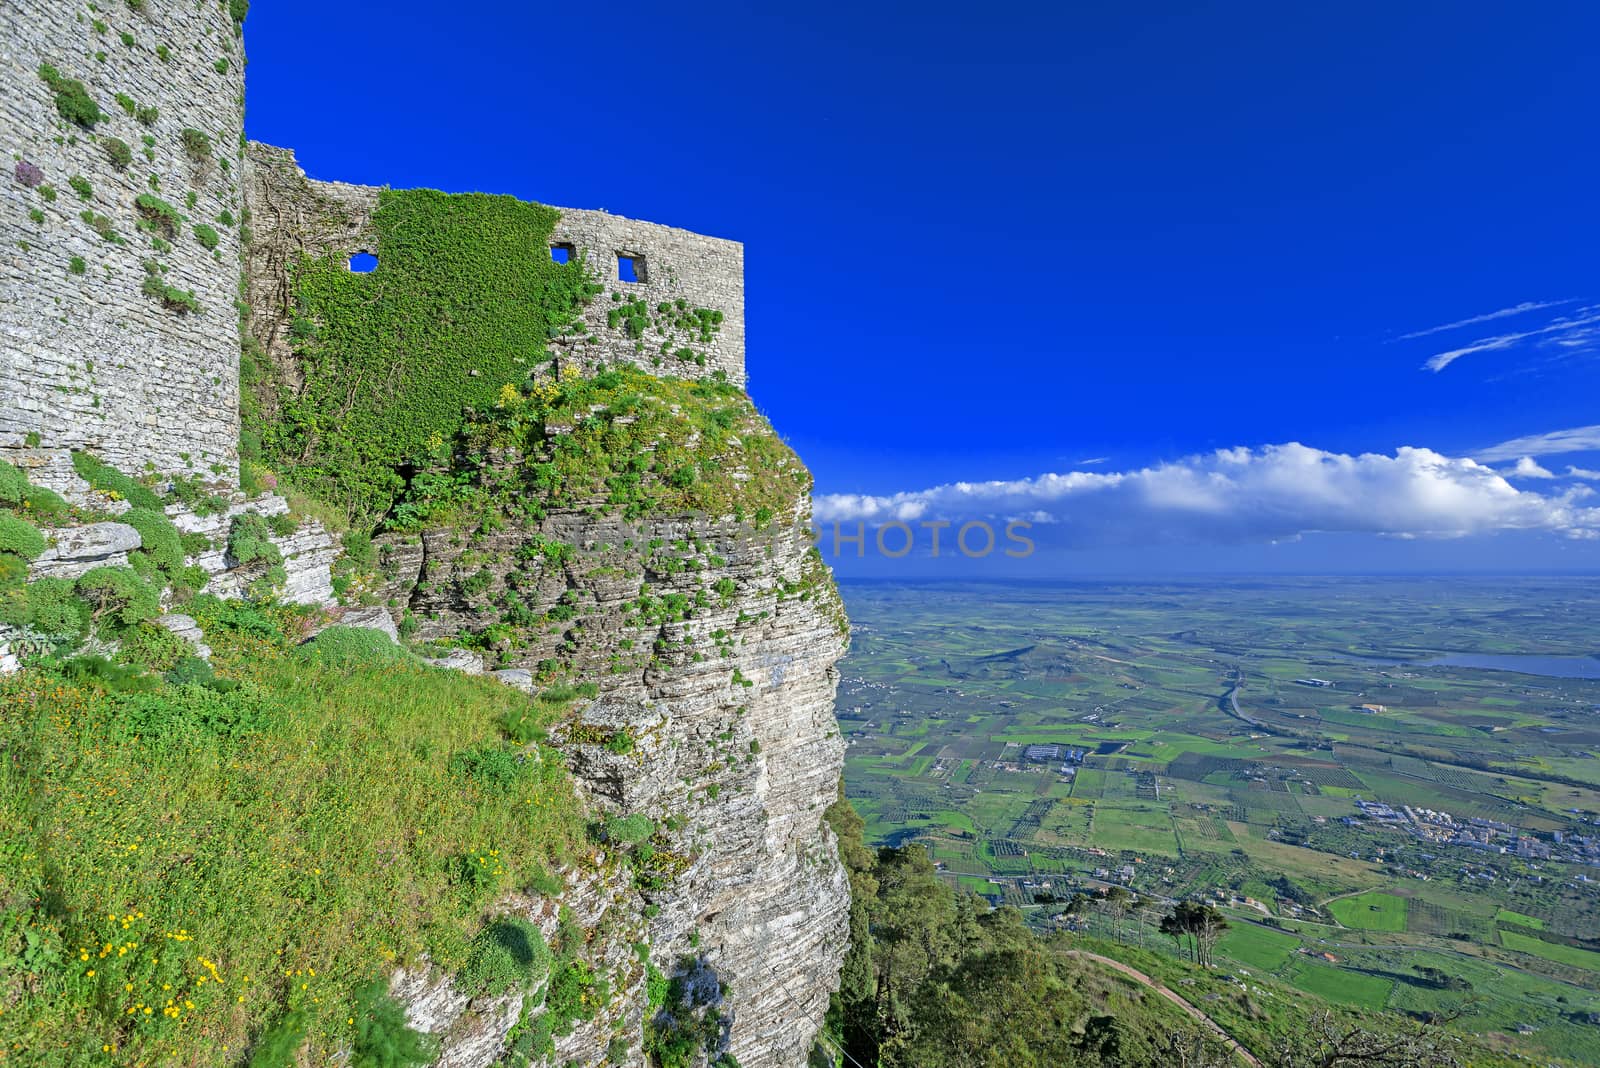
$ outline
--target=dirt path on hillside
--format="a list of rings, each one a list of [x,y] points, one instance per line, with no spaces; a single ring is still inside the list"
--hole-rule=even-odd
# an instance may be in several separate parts
[[[1098,954],[1082,950],[1067,950],[1067,955],[1092,960],[1111,968],[1149,988],[1175,1005],[1217,1037],[1230,1049],[1254,1068],[1262,1068],[1261,1062],[1235,1040],[1213,1019],[1186,999],[1150,976],[1126,964]]]

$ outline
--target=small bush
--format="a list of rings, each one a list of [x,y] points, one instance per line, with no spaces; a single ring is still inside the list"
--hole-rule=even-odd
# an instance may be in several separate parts
[[[261,700],[241,689],[224,693],[212,688],[191,683],[158,691],[129,694],[119,701],[117,724],[126,737],[162,743],[170,742],[186,746],[207,736],[231,740],[259,733],[269,725],[269,719]]]
[[[186,155],[193,161],[197,163],[204,162],[210,158],[212,153],[212,140],[209,135],[202,131],[192,128],[186,128],[181,131],[180,138]]]
[[[605,748],[612,753],[619,755],[625,755],[633,751],[635,744],[633,737],[627,730],[615,732],[605,743]]]
[[[89,607],[77,596],[72,580],[56,578],[44,578],[9,590],[0,599],[0,622],[27,628],[52,638],[58,643],[75,643],[86,631],[89,618]],[[20,558],[12,556],[8,559],[21,563]]]
[[[120,517],[120,521],[129,525],[139,532],[142,544],[139,552],[156,567],[170,576],[184,565],[185,554],[180,534],[169,518],[162,512],[144,508],[133,508]]]
[[[168,672],[175,668],[179,662],[193,655],[193,648],[187,641],[162,626],[146,622],[134,627],[122,638],[116,659],[120,663],[138,665],[155,672]]]
[[[90,129],[104,117],[95,101],[91,98],[84,83],[76,79],[65,78],[51,64],[43,63],[37,70],[38,75],[52,91],[57,110],[61,117],[71,123]]]
[[[75,471],[93,488],[127,501],[136,507],[160,512],[162,506],[161,501],[153,491],[87,453],[75,451],[71,455]]]
[[[229,12],[231,17],[236,24],[242,24],[245,20],[247,16],[250,4],[250,0],[229,0]]]
[[[130,568],[100,567],[91,570],[77,580],[75,592],[89,604],[92,620],[113,630],[125,629],[154,618],[159,612],[159,591],[141,578]]]
[[[218,58],[214,64],[214,68],[218,74],[224,75],[228,72],[229,66],[229,61],[225,58]]]
[[[348,666],[380,665],[414,661],[412,654],[396,644],[385,634],[377,630],[336,625],[328,627],[300,648],[298,655],[308,659]]]
[[[86,262],[83,257],[75,255],[70,258],[68,268],[69,273],[76,275],[83,275],[86,271]]]
[[[68,182],[69,186],[74,190],[81,200],[88,201],[93,197],[93,186],[83,175],[73,175]]]
[[[43,183],[43,172],[38,166],[26,160],[17,160],[14,170],[14,177],[17,183],[26,188],[37,188]]]
[[[280,642],[284,636],[283,629],[275,619],[257,606],[237,600],[223,600],[212,595],[203,594],[196,597],[187,608],[207,633],[217,628],[256,638]],[[349,628],[328,628],[334,630]]]
[[[0,460],[0,505],[21,505],[29,486],[26,476],[15,466],[4,460]]]
[[[280,564],[282,560],[281,552],[271,540],[271,531],[265,518],[256,513],[246,512],[235,517],[231,524],[227,544],[227,554],[237,566],[262,561],[272,564]]]
[[[217,248],[220,241],[219,233],[212,227],[206,224],[198,224],[193,227],[193,232],[196,238],[202,246],[209,250],[213,250]]]
[[[58,494],[48,488],[29,485],[25,492],[23,506],[29,515],[46,519],[55,519],[66,515],[70,510],[68,503]]]
[[[122,694],[146,693],[160,687],[160,678],[143,673],[138,667],[116,664],[102,656],[89,655],[72,658],[61,666],[61,675],[72,681],[98,683],[100,688],[108,692]]]
[[[159,115],[159,109],[155,106],[151,105],[138,108],[135,115],[136,120],[142,125],[148,127],[153,126],[158,119]]]
[[[508,737],[516,743],[525,744],[545,741],[546,735],[542,726],[542,719],[530,708],[521,708],[506,713],[502,718],[501,724]]]
[[[102,141],[102,145],[109,160],[117,170],[125,170],[132,160],[132,148],[125,142],[113,136]]]
[[[622,818],[612,818],[605,822],[605,835],[608,840],[620,844],[632,844],[648,838],[655,833],[656,828],[654,822],[641,813]]]
[[[304,1012],[292,1011],[265,1030],[257,1040],[250,1059],[247,1068],[294,1068],[297,1051],[306,1038],[307,1022]]]
[[[437,1055],[437,1039],[407,1027],[405,1012],[400,1003],[388,995],[386,985],[381,979],[375,981],[356,992],[354,1015],[356,1033],[352,1045],[349,1068],[409,1068],[431,1064]]]
[[[22,518],[7,514],[0,514],[0,552],[10,552],[25,560],[34,560],[45,550],[45,539],[37,527]]]
[[[473,939],[467,960],[457,977],[459,988],[470,996],[499,996],[514,988],[526,988],[546,973],[550,960],[550,952],[542,934],[536,926],[521,917],[502,917],[489,924]]]
[[[146,261],[144,265],[146,272],[146,276],[141,286],[141,292],[145,295],[160,300],[165,307],[180,314],[200,313],[203,309],[192,290],[182,290],[165,282],[160,275],[164,269],[152,261]]]
[[[27,578],[29,564],[20,557],[11,553],[0,553],[0,590],[9,590],[23,585]],[[5,602],[0,602],[0,621],[10,622],[8,614],[9,609]]]
[[[528,766],[517,751],[496,743],[487,743],[456,753],[450,760],[450,770],[489,793],[502,795],[510,793],[527,774]]]
[[[135,206],[141,218],[138,225],[140,229],[161,233],[166,239],[171,240],[175,238],[183,217],[174,206],[164,200],[149,193],[143,193],[135,198]]]
[[[92,227],[102,239],[117,244],[124,243],[122,238],[117,234],[111,221],[108,216],[86,209],[80,213],[80,217],[84,222]]]

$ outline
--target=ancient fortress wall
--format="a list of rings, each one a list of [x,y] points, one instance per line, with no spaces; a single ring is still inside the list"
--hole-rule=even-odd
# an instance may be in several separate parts
[[[137,10],[121,0],[94,5],[47,0],[0,1],[0,241],[0,456],[33,468],[37,480],[65,487],[73,481],[65,450],[90,449],[124,471],[192,472],[233,481],[237,472],[240,242],[244,49],[226,5],[215,0],[143,0]],[[90,129],[63,119],[40,64],[81,82],[104,117]],[[140,226],[139,194],[160,198],[184,217],[169,235]],[[163,284],[193,294],[199,310],[180,311],[145,289],[148,262]],[[213,251],[195,235],[197,223],[214,228],[218,241]],[[132,159],[119,166],[112,138],[128,145]],[[206,134],[209,151],[191,134],[186,149],[184,130]]]
[[[558,340],[553,346],[560,358],[586,370],[598,364],[630,363],[655,373],[684,377],[708,377],[720,370],[734,384],[745,383],[743,249],[740,243],[593,210],[558,208],[561,216],[550,238],[556,254],[582,257],[592,277],[606,289],[585,311],[590,335]],[[307,179],[291,151],[252,142],[249,147],[249,179],[246,197],[257,239],[249,250],[251,334],[281,364],[288,350],[292,262],[300,256],[346,258],[362,251],[378,256],[380,272],[383,254],[372,220],[381,188]],[[681,300],[689,307],[720,311],[722,321],[709,341],[694,345],[704,363],[660,358],[659,338],[634,339],[608,325],[608,312],[618,305],[612,294],[624,301],[642,300],[652,308]],[[620,279],[619,256],[631,259],[637,282]]]

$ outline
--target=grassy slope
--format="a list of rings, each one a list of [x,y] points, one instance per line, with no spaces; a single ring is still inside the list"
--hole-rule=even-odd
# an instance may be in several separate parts
[[[498,721],[531,702],[506,686],[400,660],[324,660],[291,648],[288,638],[248,636],[213,623],[208,628],[220,674],[239,683],[231,692],[166,684],[146,694],[113,693],[100,681],[34,670],[0,684],[0,823],[8,827],[0,872],[0,1006],[0,1042],[39,1065],[215,1063],[218,1051],[239,1051],[289,1008],[311,1017],[312,1049],[327,1051],[351,1037],[353,988],[428,949],[445,965],[459,964],[491,898],[538,878],[541,868],[572,854],[583,833],[577,805],[559,759],[531,745],[523,763],[501,760],[499,776],[460,758],[464,752],[509,754]]]

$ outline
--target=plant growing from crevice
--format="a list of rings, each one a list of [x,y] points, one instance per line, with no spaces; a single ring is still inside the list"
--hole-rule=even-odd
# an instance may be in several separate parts
[[[169,241],[174,239],[183,220],[182,216],[175,207],[166,201],[149,193],[141,193],[135,200],[135,207],[140,217],[139,228],[147,231],[158,232]]]
[[[199,313],[203,310],[193,291],[180,289],[164,281],[162,275],[165,271],[165,267],[153,261],[145,261],[144,266],[146,275],[141,286],[141,292],[145,295],[160,300],[165,307],[181,314]]]
[[[203,163],[211,158],[212,150],[212,138],[203,131],[193,128],[184,128],[180,134],[180,140],[186,155],[195,163]]]
[[[64,120],[90,130],[105,117],[81,80],[65,78],[54,66],[43,62],[37,69],[38,75],[51,90],[58,113]]]
[[[125,170],[132,161],[132,149],[126,142],[114,137],[109,137],[102,140],[102,146],[109,160],[116,169],[120,171]]]

